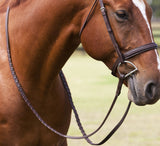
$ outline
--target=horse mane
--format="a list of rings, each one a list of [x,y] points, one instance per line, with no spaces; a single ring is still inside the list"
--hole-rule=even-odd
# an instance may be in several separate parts
[[[15,7],[19,5],[25,1],[27,0],[0,0],[0,12],[6,11],[7,7],[10,6],[10,8]]]

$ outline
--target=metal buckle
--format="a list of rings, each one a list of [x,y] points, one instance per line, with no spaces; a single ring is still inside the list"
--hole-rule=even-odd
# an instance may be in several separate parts
[[[100,9],[102,13],[105,12],[105,7],[103,5]]]
[[[122,63],[121,61],[118,65],[117,70],[120,76],[124,76],[124,78],[126,78],[137,71],[138,71],[137,67],[131,62],[129,61],[125,61]],[[119,68],[122,64],[126,63],[127,63],[131,65],[134,69],[128,73],[124,75],[124,74],[120,72]]]

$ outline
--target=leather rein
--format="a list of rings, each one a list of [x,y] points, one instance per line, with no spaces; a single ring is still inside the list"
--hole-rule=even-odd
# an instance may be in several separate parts
[[[68,95],[69,100],[75,116],[78,125],[81,132],[83,136],[78,137],[68,136],[61,133],[54,129],[44,121],[31,104],[28,99],[23,88],[20,83],[16,74],[12,61],[10,47],[9,34],[8,30],[9,16],[10,9],[9,7],[7,8],[6,19],[6,31],[7,51],[9,64],[11,72],[12,75],[16,85],[23,99],[27,105],[36,117],[43,125],[54,133],[62,137],[70,139],[85,139],[89,144],[94,145],[101,145],[105,143],[116,131],[121,125],[125,119],[129,110],[131,105],[131,101],[130,101],[124,114],[122,118],[118,123],[102,141],[98,143],[94,143],[88,138],[90,137],[97,133],[102,127],[105,123],[109,116],[115,104],[117,99],[120,94],[124,79],[128,78],[130,76],[139,70],[137,68],[132,62],[128,61],[127,60],[135,56],[150,50],[158,48],[157,47],[156,43],[151,43],[134,49],[127,52],[123,54],[121,53],[119,45],[118,45],[111,27],[110,25],[108,16],[102,0],[99,0],[100,5],[100,9],[102,13],[107,29],[115,49],[118,55],[118,58],[114,65],[113,70],[112,68],[112,73],[115,77],[117,72],[119,73],[119,80],[116,93],[112,103],[107,114],[105,118],[99,127],[93,132],[87,135],[82,125],[77,111],[74,105],[68,85],[64,75],[62,71],[60,71],[59,75],[60,75],[63,85]],[[134,69],[129,73],[125,74],[122,74],[119,70],[120,65],[126,63],[128,63],[133,66]],[[89,20],[97,4],[97,0],[95,0],[93,5],[82,27],[80,31],[80,37]]]

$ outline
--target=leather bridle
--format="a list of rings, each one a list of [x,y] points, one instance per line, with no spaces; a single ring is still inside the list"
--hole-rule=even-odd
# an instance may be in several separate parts
[[[134,69],[136,69],[133,73],[131,70],[132,73],[130,74],[129,72],[128,75],[125,77],[127,77],[135,72],[136,72],[137,69],[130,61],[128,61],[126,60],[133,58],[131,57],[135,57],[135,56],[151,50],[156,49],[158,48],[157,44],[153,42],[154,43],[150,43],[139,47],[126,52],[123,54],[121,51],[120,47],[117,42],[112,29],[110,23],[105,6],[104,5],[103,0],[99,0],[100,7],[101,13],[102,11],[102,16],[103,16],[106,27],[110,37],[115,50],[117,52],[118,56],[118,58],[114,64],[112,70],[112,75],[117,76],[116,74],[117,72],[118,71],[120,78],[123,76],[120,72],[121,71],[117,70],[120,65],[126,62],[130,62],[128,63],[133,66]],[[82,33],[88,22],[90,18],[91,14],[93,11],[96,5],[98,0],[95,0],[95,1],[88,16],[85,21],[82,27],[80,33],[80,37]]]
[[[9,64],[12,75],[16,85],[23,99],[33,113],[42,124],[50,130],[60,136],[65,138],[74,139],[86,139],[86,141],[92,145],[101,145],[105,143],[116,131],[121,125],[126,117],[131,105],[131,100],[129,103],[125,113],[124,114],[122,118],[109,134],[100,142],[98,143],[93,143],[89,138],[100,130],[108,118],[114,106],[117,99],[120,94],[124,79],[132,75],[138,70],[137,68],[132,62],[128,61],[128,59],[145,52],[157,48],[157,46],[155,43],[151,43],[134,49],[127,52],[123,54],[121,53],[120,48],[115,38],[114,34],[110,25],[106,9],[105,8],[103,2],[103,0],[99,0],[100,5],[100,9],[102,13],[107,29],[115,49],[118,55],[118,58],[113,67],[112,72],[112,73],[115,77],[118,71],[119,77],[119,81],[115,97],[107,114],[101,125],[93,132],[92,133],[87,135],[80,121],[79,116],[72,100],[71,94],[67,83],[63,73],[61,70],[60,75],[60,76],[65,89],[66,89],[69,99],[72,108],[78,125],[81,132],[83,136],[79,137],[68,136],[61,133],[57,131],[50,126],[44,121],[33,107],[29,101],[19,81],[15,71],[14,68],[12,61],[10,49],[9,34],[8,29],[9,13],[10,9],[9,6],[7,10],[6,21],[6,31],[7,49]],[[119,71],[119,67],[125,63],[129,63],[134,69],[130,72],[126,74],[124,74]],[[80,36],[85,28],[93,12],[98,0],[95,0],[93,5],[82,27],[80,31]]]

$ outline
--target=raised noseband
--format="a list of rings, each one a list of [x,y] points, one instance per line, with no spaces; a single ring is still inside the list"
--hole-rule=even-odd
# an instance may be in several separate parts
[[[123,55],[124,60],[127,60],[138,55],[151,50],[157,49],[157,47],[158,47],[156,43],[152,42],[154,43],[150,43],[139,47],[131,50],[127,52],[126,51]],[[118,67],[121,62],[120,58],[118,58],[115,63],[112,69],[112,75],[116,76],[117,71]]]

